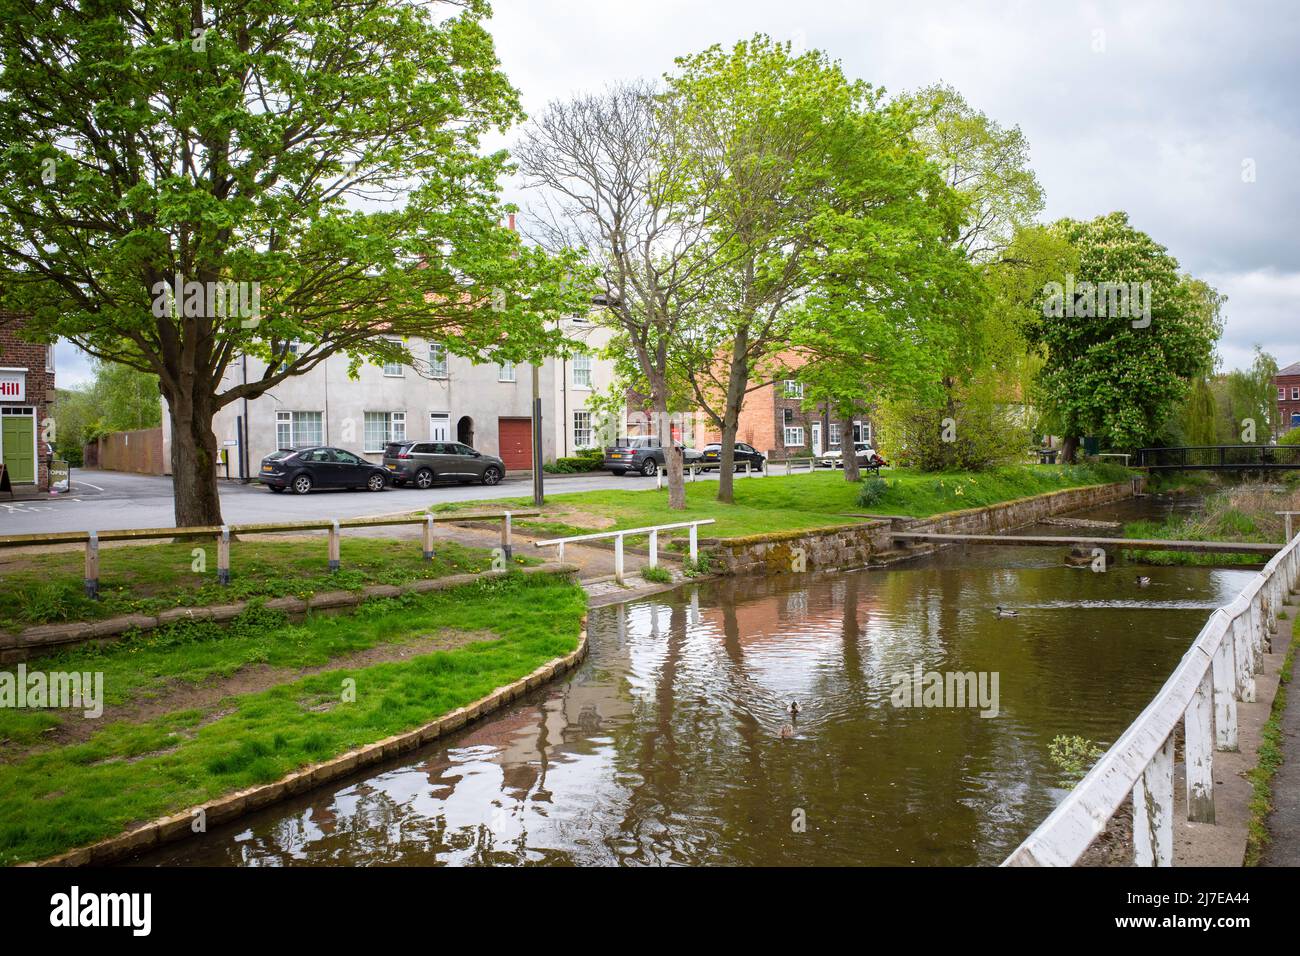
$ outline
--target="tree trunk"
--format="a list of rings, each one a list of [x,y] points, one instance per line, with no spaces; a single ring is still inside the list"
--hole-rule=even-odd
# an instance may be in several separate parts
[[[217,448],[212,426],[215,403],[212,396],[167,394],[171,428],[171,463],[172,467],[175,523],[177,527],[223,525],[216,473]]]
[[[717,500],[726,503],[734,503],[735,446],[739,424],[739,416],[743,406],[749,375],[747,348],[747,336],[742,334],[737,337],[730,362],[727,390],[721,432],[720,469]]]
[[[861,481],[861,473],[857,462],[856,449],[853,439],[853,426],[854,414],[853,409],[849,407],[840,411],[841,442],[840,443],[844,475],[846,482],[855,483]]]
[[[1061,456],[1061,461],[1066,464],[1074,464],[1076,461],[1077,451],[1079,444],[1079,436],[1066,436],[1063,442]]]
[[[683,455],[672,435],[671,424],[667,407],[667,388],[663,376],[657,374],[651,377],[652,406],[656,421],[655,433],[664,451],[669,490],[669,509],[680,511],[685,509],[685,493],[683,471]]]

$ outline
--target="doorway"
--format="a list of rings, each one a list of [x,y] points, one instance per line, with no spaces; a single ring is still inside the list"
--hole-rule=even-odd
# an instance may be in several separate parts
[[[815,458],[822,454],[822,426],[821,422],[813,422],[811,425],[811,439],[812,453]]]
[[[462,416],[459,420],[457,426],[457,441],[472,448],[474,447],[474,426],[473,419],[469,416]]]

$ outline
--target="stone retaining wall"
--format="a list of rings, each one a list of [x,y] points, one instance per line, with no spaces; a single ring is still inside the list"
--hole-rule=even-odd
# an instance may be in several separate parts
[[[1132,481],[1066,489],[1025,498],[918,519],[879,519],[827,528],[724,539],[711,539],[701,544],[708,549],[712,569],[722,574],[790,573],[801,550],[806,570],[826,570],[864,566],[893,551],[892,536],[893,531],[987,534],[1025,527],[1046,517],[1122,500],[1135,494]]]
[[[303,769],[274,782],[238,791],[170,816],[160,818],[128,832],[27,866],[77,866],[110,864],[142,853],[154,847],[195,836],[191,825],[201,812],[206,828],[224,823],[280,800],[301,793],[432,742],[500,708],[575,667],[587,651],[587,627],[583,617],[577,649],[536,668],[532,673],[440,718],[409,731],[389,737]]]
[[[0,665],[16,663],[86,643],[105,643],[117,640],[133,630],[147,631],[183,620],[229,621],[245,611],[253,601],[237,601],[230,604],[170,609],[156,615],[135,614],[91,622],[76,622],[33,626],[18,632],[0,632]],[[433,579],[420,579],[400,585],[372,585],[357,591],[322,591],[305,598],[290,596],[268,599],[263,602],[267,609],[284,611],[292,616],[314,611],[355,606],[369,600],[452,588],[472,583],[482,577],[510,573],[492,570]],[[527,573],[574,574],[578,569],[573,565],[547,565],[509,569]]]

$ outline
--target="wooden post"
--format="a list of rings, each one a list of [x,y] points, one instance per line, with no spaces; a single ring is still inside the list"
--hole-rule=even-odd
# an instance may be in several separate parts
[[[662,490],[663,486],[662,478],[664,469],[662,468],[656,468],[655,478],[656,477],[656,490]]]
[[[97,599],[99,578],[98,541],[97,531],[90,531],[85,550],[84,591],[86,597],[93,600]]]
[[[692,523],[689,528],[689,557],[693,565],[698,559],[698,526]]]
[[[1133,822],[1134,862],[1136,866],[1172,866],[1174,748],[1172,734],[1156,754],[1136,782],[1133,789]]]
[[[658,547],[657,540],[658,530],[651,530],[649,533],[649,555],[648,566],[653,568],[657,566],[657,551]]]
[[[1237,699],[1242,702],[1255,702],[1255,686],[1250,635],[1250,611],[1240,613],[1232,622],[1232,631]]]
[[[425,520],[423,531],[423,545],[422,550],[424,560],[431,560],[435,557],[434,544],[434,522],[432,514],[427,514]]]
[[[334,519],[328,533],[328,547],[329,571],[338,571],[340,567],[340,532],[338,520]]]
[[[1217,749],[1225,751],[1234,751],[1238,750],[1236,692],[1233,647],[1233,633],[1230,627],[1221,641],[1212,663],[1216,743]]]
[[[557,546],[557,563],[564,564],[565,543],[561,541]]]
[[[501,545],[506,561],[512,560],[512,520],[510,511],[506,511],[503,518],[501,530]]]
[[[1184,715],[1184,740],[1187,817],[1191,822],[1215,823],[1212,758],[1214,747],[1212,724],[1214,712],[1212,668],[1208,668]]]
[[[1264,589],[1261,588],[1256,594],[1250,605],[1250,625],[1248,633],[1248,642],[1250,646],[1250,673],[1254,675],[1262,672],[1263,661],[1262,659],[1266,636],[1266,611],[1264,607]]]
[[[217,573],[218,583],[223,586],[230,585],[230,537],[228,525],[223,525],[217,540]]]
[[[615,536],[615,569],[614,573],[616,582],[620,584],[624,584],[624,556],[623,535],[619,534]]]

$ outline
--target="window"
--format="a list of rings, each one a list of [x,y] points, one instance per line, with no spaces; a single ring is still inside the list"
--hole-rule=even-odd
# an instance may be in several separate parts
[[[296,448],[322,444],[324,440],[323,429],[323,412],[303,412],[279,411],[276,418],[277,444],[279,448]]]
[[[590,411],[585,410],[574,410],[573,415],[573,440],[575,449],[583,449],[591,446],[593,440]]]
[[[837,422],[832,422],[829,426],[829,443],[831,447],[838,447],[841,443],[841,425]]]
[[[515,369],[515,363],[511,361],[507,361],[499,364],[498,379],[499,382],[516,382]]]
[[[803,399],[804,395],[804,388],[803,383],[793,380],[784,380],[784,395],[788,398]]]
[[[1294,385],[1291,389],[1291,398],[1293,401],[1300,400],[1300,387],[1294,387]]]
[[[592,359],[590,355],[580,354],[573,357],[573,387],[578,388],[590,389],[592,382]]]
[[[863,443],[870,444],[872,435],[871,424],[864,422],[855,422],[853,428],[855,443]]]
[[[54,344],[47,345],[46,358],[46,373],[55,373],[55,348]]]
[[[366,412],[364,416],[364,451],[368,453],[381,453],[388,442],[399,442],[405,440],[405,412]]]
[[[448,377],[447,360],[447,349],[444,343],[429,342],[429,362],[431,378],[444,379]]]
[[[805,444],[804,437],[804,428],[800,426],[788,426],[784,428],[783,442],[786,447],[800,447]]]
[[[404,377],[403,366],[401,362],[385,361],[383,364],[383,375],[386,377]],[[400,340],[392,339],[387,340],[394,344],[400,344]]]
[[[1286,399],[1286,388],[1283,386],[1278,386],[1278,400],[1281,401]]]

